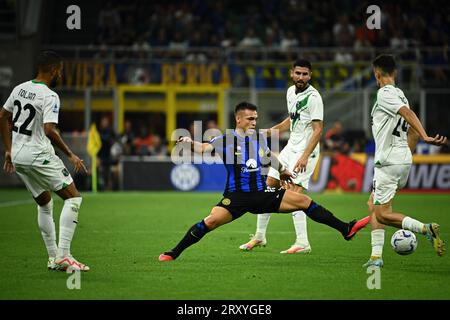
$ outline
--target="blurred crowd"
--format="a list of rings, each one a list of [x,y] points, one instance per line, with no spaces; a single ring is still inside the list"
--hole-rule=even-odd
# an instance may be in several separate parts
[[[214,1],[199,0],[187,1],[143,1],[133,0],[124,2],[105,1],[98,15],[98,28],[96,44],[106,47],[110,45],[122,45],[132,47],[138,57],[147,58],[146,52],[151,48],[166,47],[173,50],[171,54],[192,61],[205,62],[208,58],[208,51],[202,51],[200,47],[237,48],[256,48],[275,49],[283,53],[282,57],[291,60],[290,49],[294,48],[327,47],[351,47],[355,49],[353,54],[348,52],[327,53],[323,51],[322,56],[314,56],[316,60],[334,60],[338,62],[350,62],[358,59],[358,49],[379,47],[397,49],[424,47],[447,48],[450,35],[450,3],[445,1],[432,1],[422,2],[414,0],[378,3],[381,9],[381,30],[369,30],[366,26],[366,21],[369,16],[366,12],[368,6],[376,3],[364,1],[311,1],[289,0],[233,1],[218,0]],[[423,59],[445,60],[441,53],[430,53],[431,57],[427,56]],[[188,56],[181,56],[186,48],[199,48],[189,52]]]
[[[124,123],[124,129],[122,134],[117,134],[113,127],[110,115],[106,114],[101,116],[98,122],[97,127],[102,144],[101,148],[97,156],[97,164],[99,172],[99,187],[103,190],[117,190],[119,186],[119,165],[120,159],[124,156],[150,156],[154,159],[165,160],[167,156],[170,156],[170,150],[168,150],[168,143],[162,133],[158,132],[157,126],[151,121],[147,123],[144,121],[133,121],[127,118]],[[206,130],[218,129],[216,120],[208,120],[199,127],[205,130],[199,133],[203,136]],[[194,131],[199,129],[194,127],[194,121],[186,128],[192,137],[196,137],[198,133]],[[206,138],[210,140],[213,136]]]

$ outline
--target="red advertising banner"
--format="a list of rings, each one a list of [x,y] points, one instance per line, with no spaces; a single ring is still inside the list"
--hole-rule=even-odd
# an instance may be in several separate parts
[[[310,192],[320,192],[326,190],[334,190],[350,192],[371,192],[374,165],[373,156],[362,153],[361,154],[343,155],[344,154],[326,155],[322,156],[310,183]],[[413,158],[413,164],[411,168],[407,184],[402,191],[412,192],[416,191],[421,192],[441,192],[450,193],[450,155],[415,155]]]

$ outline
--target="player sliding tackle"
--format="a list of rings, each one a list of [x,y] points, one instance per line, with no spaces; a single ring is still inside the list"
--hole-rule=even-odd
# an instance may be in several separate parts
[[[261,166],[263,157],[271,157],[271,166],[280,172],[280,180],[288,182],[295,176],[271,153],[263,136],[256,133],[257,109],[255,105],[245,102],[241,102],[235,108],[236,129],[224,135],[215,138],[208,143],[195,142],[189,137],[180,138],[179,143],[188,144],[197,153],[209,153],[214,150],[221,156],[228,174],[226,186],[223,197],[206,218],[192,226],[178,244],[172,249],[158,256],[160,261],[167,261],[176,259],[185,249],[199,241],[204,235],[220,226],[237,219],[247,212],[257,214],[273,212],[288,213],[299,210],[303,210],[309,218],[317,222],[328,225],[341,233],[345,240],[351,240],[355,234],[369,222],[370,217],[368,216],[358,221],[354,220],[348,223],[341,221],[329,211],[316,203],[306,195],[289,190],[282,189],[268,188],[261,174]]]

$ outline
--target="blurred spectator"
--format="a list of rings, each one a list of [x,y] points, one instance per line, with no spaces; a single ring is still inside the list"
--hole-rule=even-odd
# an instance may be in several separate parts
[[[119,188],[120,161],[121,156],[124,154],[124,146],[122,145],[120,137],[115,137],[110,150],[111,159],[110,166],[110,180],[109,182],[110,190],[118,190]]]
[[[352,40],[354,36],[355,30],[354,26],[349,22],[349,17],[345,14],[344,14],[339,17],[338,23],[337,21],[333,27],[333,35],[337,46],[346,47],[352,46],[353,45],[353,41]]]
[[[101,139],[102,145],[100,150],[98,154],[100,165],[100,175],[99,184],[103,190],[111,190],[112,187],[110,177],[111,155],[111,147],[113,143],[115,138],[115,134],[111,125],[110,117],[105,115],[101,117],[99,129],[99,134]]]
[[[246,33],[244,38],[239,42],[239,47],[244,48],[250,48],[261,47],[263,44],[261,40],[257,35],[256,37],[255,31],[253,28],[249,28]]]
[[[99,41],[109,44],[114,44],[117,40],[117,36],[121,28],[121,18],[118,9],[114,6],[112,1],[108,1],[105,6],[105,7],[101,9],[98,17],[99,37]]]
[[[324,146],[326,150],[332,151],[336,151],[340,152],[343,148],[345,144],[345,141],[343,133],[343,127],[341,122],[339,121],[335,121],[330,129],[327,130],[325,134],[325,144]]]
[[[338,63],[343,63],[341,64],[349,63],[353,62],[353,55],[349,52],[343,48],[340,50],[336,51],[334,58],[334,61]]]
[[[280,48],[284,51],[289,51],[290,49],[295,48],[299,46],[299,44],[298,40],[294,37],[294,33],[293,32],[289,30],[282,38],[280,44]]]
[[[151,149],[153,146],[154,142],[154,138],[149,129],[144,125],[142,125],[139,130],[139,134],[134,140],[134,147],[137,155],[145,156],[146,155],[151,155]]]
[[[404,36],[403,31],[400,29],[396,30],[394,30],[394,32],[390,40],[390,48],[393,49],[407,49],[409,45],[408,41]]]
[[[124,132],[120,138],[120,141],[123,147],[123,154],[127,155],[131,155],[135,154],[135,149],[134,145],[135,135],[133,131],[132,122],[129,120],[125,120],[124,127]]]
[[[213,138],[221,135],[222,133],[219,129],[216,121],[214,120],[208,120],[206,123],[206,128],[204,134],[204,141],[208,141],[208,142],[213,139]]]
[[[113,51],[108,49],[108,46],[104,43],[103,42],[100,46],[99,50],[98,52],[94,54],[94,58],[100,60],[109,60],[114,59],[114,53]]]
[[[160,157],[164,157],[168,155],[168,151],[166,146],[163,142],[162,138],[158,135],[153,135],[152,138],[152,144],[149,148],[149,153],[151,156]]]
[[[148,70],[145,66],[137,65],[130,65],[127,70],[126,73],[127,84],[128,83],[136,85],[141,85],[150,83],[151,79],[151,76]]]
[[[134,57],[135,58],[143,60],[146,60],[150,58],[150,52],[151,48],[150,44],[146,41],[145,35],[141,35],[132,45],[132,49]]]

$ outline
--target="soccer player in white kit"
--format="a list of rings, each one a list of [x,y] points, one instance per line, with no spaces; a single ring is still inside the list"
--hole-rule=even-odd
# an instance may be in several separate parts
[[[289,115],[285,120],[268,130],[268,136],[272,135],[270,130],[277,130],[281,133],[290,130],[290,137],[286,146],[280,153],[279,158],[288,168],[292,172],[296,172],[297,176],[293,179],[293,184],[288,187],[292,190],[301,193],[308,189],[309,181],[319,159],[320,149],[319,141],[323,130],[323,102],[320,94],[310,83],[312,68],[310,61],[299,59],[293,63],[290,75],[294,83],[287,91],[287,107]],[[289,254],[298,253],[308,253],[312,251],[307,235],[306,214],[302,211],[296,211],[292,213],[296,236],[295,243],[288,249],[280,252]],[[266,246],[266,232],[271,213],[257,215],[257,231],[249,242],[240,246],[241,250],[250,251],[256,246]],[[280,188],[280,173],[270,167],[266,183],[269,187]]]
[[[87,171],[83,162],[64,142],[56,129],[60,107],[60,101],[58,95],[48,87],[54,86],[61,75],[63,65],[61,56],[51,51],[42,51],[37,60],[38,74],[35,79],[18,85],[13,90],[0,112],[0,131],[5,148],[5,157],[4,170],[9,173],[16,172],[24,183],[38,205],[38,223],[49,257],[47,265],[49,269],[65,270],[69,268],[73,270],[88,271],[90,267],[79,262],[71,255],[70,246],[78,220],[78,214],[82,200],[70,174],[59,157],[55,155],[54,149],[51,142],[65,153],[77,172],[81,170]],[[51,195],[52,190],[62,198],[64,202],[60,218],[59,233],[59,243],[57,247],[55,226],[53,218],[53,201]],[[8,121],[12,116],[12,129],[9,125]]]
[[[385,225],[401,228],[425,235],[432,244],[438,255],[442,256],[444,252],[444,243],[439,235],[439,225],[435,223],[426,224],[400,213],[392,212],[392,201],[397,191],[406,185],[412,162],[412,154],[419,139],[434,145],[442,145],[447,142],[447,138],[439,135],[429,137],[415,113],[410,109],[408,101],[401,89],[397,88],[395,84],[396,72],[396,62],[392,55],[382,54],[373,61],[373,70],[379,88],[376,101],[371,112],[372,120],[372,131],[376,144],[374,161],[375,165],[373,183],[373,190],[368,202],[369,210],[371,214],[371,223],[372,229],[371,236],[372,252],[369,260],[363,267],[373,266],[378,267],[383,267],[382,253],[385,233]]]

